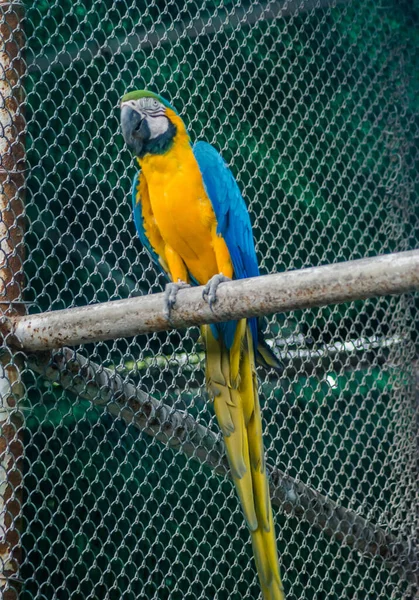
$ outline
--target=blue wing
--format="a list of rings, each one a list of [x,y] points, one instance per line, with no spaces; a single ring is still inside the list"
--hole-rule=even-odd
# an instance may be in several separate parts
[[[222,236],[226,243],[234,267],[234,275],[236,279],[258,276],[259,272],[250,219],[247,208],[238,186],[230,170],[218,152],[210,144],[200,141],[193,146],[193,151],[201,172],[205,188],[214,210],[218,222],[217,233]],[[232,344],[236,326],[235,322],[223,324],[222,330],[224,338],[228,347]],[[256,350],[257,344],[257,320],[254,318],[249,320]],[[213,333],[217,335],[214,325]]]
[[[143,221],[142,208],[141,202],[138,197],[139,193],[138,188],[141,171],[139,170],[134,176],[132,184],[132,202],[134,223],[141,242],[146,249],[149,255],[158,268],[160,272],[164,274],[167,280],[170,280],[160,261],[159,257],[152,247],[145,233]]]

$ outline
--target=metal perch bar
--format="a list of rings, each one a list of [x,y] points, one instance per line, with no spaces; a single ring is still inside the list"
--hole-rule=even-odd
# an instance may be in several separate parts
[[[3,318],[2,335],[8,335],[8,343],[25,350],[44,350],[124,337],[165,330],[282,312],[298,309],[322,306],[379,296],[409,292],[419,290],[419,249],[358,260],[229,282],[221,284],[217,292],[217,301],[212,310],[202,297],[202,286],[179,291],[177,302],[169,321],[164,315],[164,294],[157,294],[28,316]]]
[[[165,404],[139,389],[116,373],[92,362],[67,347],[52,355],[47,353],[29,356],[27,363],[30,368],[52,382],[57,383],[70,392],[106,409],[109,413],[186,455],[224,476],[230,474],[221,437],[197,422],[191,415]],[[339,506],[329,498],[286,475],[276,468],[269,467],[272,503],[286,512],[299,518],[307,520],[330,537],[343,544],[354,548],[370,557],[383,559],[390,567],[396,567],[409,581],[415,581],[413,552],[407,542],[396,537],[377,526],[370,523],[354,512]]]
[[[398,336],[385,337],[375,336],[358,338],[344,342],[337,342],[329,344],[323,344],[315,348],[299,347],[293,338],[280,339],[276,342],[270,338],[266,339],[268,345],[274,349],[275,354],[283,367],[283,376],[290,378],[303,374],[321,376],[330,371],[344,370],[369,367],[373,364],[382,366],[388,359],[388,354],[391,349],[406,343],[405,338]],[[162,376],[173,377],[173,372],[196,372],[198,365],[202,370],[205,359],[205,352],[178,352],[168,355],[147,356],[137,361],[131,360],[125,362],[115,370],[122,374],[136,373],[143,371],[156,371]],[[301,346],[306,343],[302,335],[298,341]]]

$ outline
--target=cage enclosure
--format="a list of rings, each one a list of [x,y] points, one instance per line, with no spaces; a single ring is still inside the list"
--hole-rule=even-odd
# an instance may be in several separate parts
[[[220,151],[236,178],[249,209],[261,272],[268,274],[413,250],[419,245],[419,211],[418,10],[407,1],[314,0],[266,1],[28,0],[24,3],[1,2],[2,71],[1,228],[3,313],[6,317],[49,312],[161,292],[165,283],[138,240],[131,214],[131,180],[137,168],[123,141],[119,123],[119,101],[126,91],[146,87],[170,99],[188,126],[192,141],[205,139]],[[254,599],[260,594],[248,533],[232,483],[226,474],[219,429],[205,391],[203,347],[196,327],[99,341],[37,354],[14,348],[12,337],[4,336],[2,370],[0,529],[1,587],[4,598],[25,600]],[[265,333],[283,366],[283,373],[258,371],[267,463],[272,477],[276,531],[287,599],[411,600],[417,593],[417,453],[418,303],[416,294],[397,294],[275,314],[265,321]],[[146,405],[172,425],[147,421]]]

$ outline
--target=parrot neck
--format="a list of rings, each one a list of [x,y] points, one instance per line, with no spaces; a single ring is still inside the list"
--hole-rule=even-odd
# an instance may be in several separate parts
[[[162,155],[169,151],[172,145],[173,145],[173,141],[176,136],[176,128],[174,124],[169,120],[168,125],[168,129],[156,137],[151,139],[145,143],[142,151],[139,157],[141,158],[149,154],[154,155]]]
[[[146,178],[157,173],[165,174],[169,174],[174,171],[178,171],[181,166],[185,164],[185,159],[190,157],[191,153],[190,139],[183,122],[181,118],[173,112],[170,118],[176,131],[169,147],[163,152],[156,154],[148,154],[142,157],[137,157],[139,165]]]

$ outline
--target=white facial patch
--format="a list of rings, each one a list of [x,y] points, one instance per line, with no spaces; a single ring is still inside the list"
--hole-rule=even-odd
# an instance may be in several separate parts
[[[137,100],[131,100],[123,102],[121,106],[128,106],[139,114],[140,114],[143,119],[146,119],[150,132],[150,139],[154,139],[163,134],[168,130],[169,126],[168,118],[165,115],[165,108],[157,99],[150,97],[144,97]]]
[[[168,130],[169,124],[168,120],[166,116],[156,116],[158,117],[151,116],[147,116],[147,122],[150,132],[150,139],[154,139],[163,134]]]

